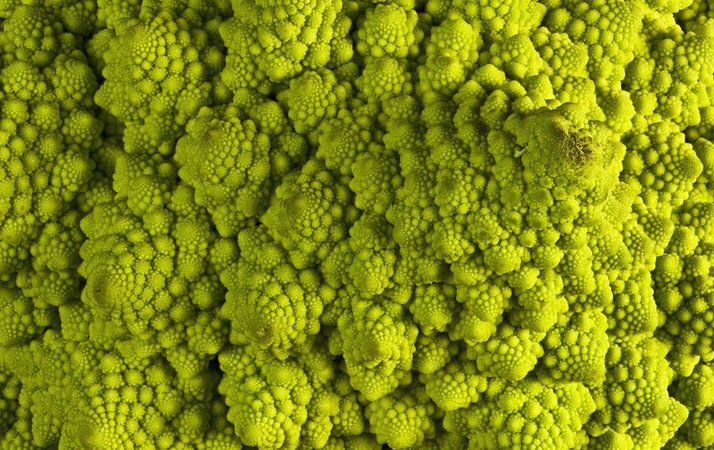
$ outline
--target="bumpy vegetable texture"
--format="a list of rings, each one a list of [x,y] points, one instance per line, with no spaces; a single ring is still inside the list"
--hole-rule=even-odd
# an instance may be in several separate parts
[[[0,9],[0,449],[383,449],[659,449],[714,449],[714,3],[702,0],[83,0],[3,0]]]

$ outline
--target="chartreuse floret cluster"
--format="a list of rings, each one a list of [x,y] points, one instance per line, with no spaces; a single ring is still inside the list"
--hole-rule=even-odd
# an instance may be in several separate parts
[[[0,450],[162,449],[235,450],[357,449],[689,450],[714,448],[714,4],[701,0],[189,0],[8,0],[0,2]]]

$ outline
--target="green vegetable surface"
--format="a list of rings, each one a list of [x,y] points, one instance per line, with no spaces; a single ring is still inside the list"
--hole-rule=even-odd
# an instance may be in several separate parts
[[[0,0],[0,450],[115,450],[365,449],[714,450],[714,2],[697,0]]]

